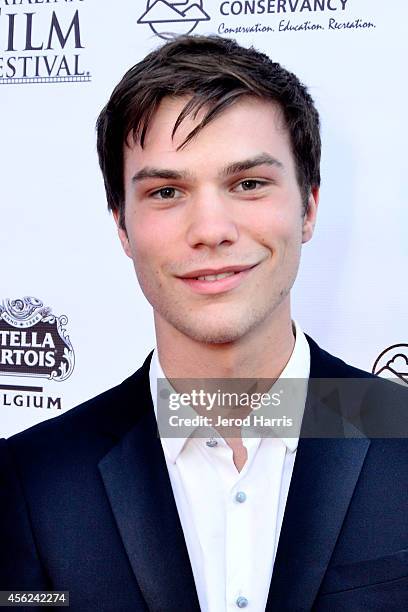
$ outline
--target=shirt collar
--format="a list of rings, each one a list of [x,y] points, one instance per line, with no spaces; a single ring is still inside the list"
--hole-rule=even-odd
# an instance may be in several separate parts
[[[308,381],[310,373],[310,349],[305,336],[297,321],[293,321],[293,328],[295,335],[295,344],[291,355],[279,378],[297,379],[302,382],[299,391],[299,409],[303,413],[306,400]],[[150,365],[149,376],[151,394],[156,418],[157,420],[157,380],[166,378],[158,357],[157,346],[153,353]],[[196,428],[192,427],[188,437],[171,437],[161,438],[163,449],[169,459],[174,463],[190,436]],[[287,448],[288,452],[294,452],[297,448],[299,436],[288,438],[280,438]],[[191,408],[192,414],[196,413]]]
[[[299,411],[301,411],[299,422],[301,423],[305,406],[307,393],[308,383],[310,372],[310,348],[305,336],[299,324],[294,319],[293,324],[293,329],[295,336],[295,344],[290,358],[282,372],[279,378],[291,379],[296,381],[295,389],[296,397],[296,401]],[[294,452],[297,448],[299,438],[299,434],[296,437],[280,438],[290,452]]]

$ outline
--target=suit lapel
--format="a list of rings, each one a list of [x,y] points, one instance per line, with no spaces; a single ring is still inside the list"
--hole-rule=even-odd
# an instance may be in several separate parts
[[[156,425],[148,382],[148,359],[134,378],[127,399],[129,405],[138,396],[140,406],[149,406],[137,423],[99,463],[99,468],[120,534],[139,585],[150,610],[154,612],[167,612],[176,606],[180,612],[192,612],[200,610],[193,575]],[[285,612],[310,611],[328,565],[364,461],[370,442],[366,438],[349,439],[335,438],[343,426],[335,414],[330,423],[333,438],[300,438],[284,516],[266,610]],[[341,377],[338,361],[322,351],[308,338],[311,350],[311,378]],[[314,413],[324,414],[325,406],[309,392],[305,412],[305,424]]]
[[[329,420],[329,431],[333,433],[333,437],[312,438],[308,437],[300,438],[285,511],[266,609],[271,612],[275,610],[293,612],[310,611],[330,560],[370,444],[370,440],[363,438],[341,438],[343,423],[340,409],[333,411]],[[330,357],[308,338],[311,350],[311,379],[341,376],[339,369],[329,363]],[[320,399],[315,397],[309,386],[304,419],[305,424],[312,422],[315,415],[324,415],[327,408]],[[338,361],[332,358],[334,364]]]
[[[329,562],[369,446],[369,441],[365,439],[300,439],[282,527],[268,599],[267,610],[292,611],[310,611]]]
[[[188,612],[200,611],[191,567],[185,542],[157,429],[150,393],[147,395],[145,383],[145,392],[140,394],[136,388],[133,397],[141,397],[151,405],[151,409],[143,413],[137,424],[99,463],[99,468],[118,528],[131,565],[149,609],[153,612],[167,612],[177,606],[178,610]],[[149,374],[144,365],[144,379]]]

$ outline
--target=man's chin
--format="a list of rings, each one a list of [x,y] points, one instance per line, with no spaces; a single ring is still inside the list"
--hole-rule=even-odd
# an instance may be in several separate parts
[[[197,335],[193,339],[198,342],[205,344],[211,344],[218,345],[227,344],[231,344],[238,341],[242,336],[234,332],[229,333],[227,332],[221,332],[217,333],[212,334],[208,333],[204,335]]]
[[[232,324],[230,320],[226,325],[214,325],[214,323],[207,325],[204,323],[199,326],[197,324],[189,326],[184,321],[182,325],[178,326],[179,331],[193,340],[200,343],[207,344],[225,344],[239,341],[245,334],[248,330],[246,325]]]
[[[264,321],[268,313],[265,309],[257,308],[234,308],[225,304],[223,308],[191,309],[184,307],[177,310],[173,308],[162,310],[160,314],[156,311],[156,329],[167,330],[171,337],[176,338],[178,333],[198,343],[219,345],[237,343],[256,330]],[[171,329],[176,333],[172,334]]]

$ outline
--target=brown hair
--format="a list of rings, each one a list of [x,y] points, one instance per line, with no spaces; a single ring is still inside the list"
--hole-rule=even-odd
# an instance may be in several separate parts
[[[185,145],[206,125],[226,108],[245,95],[252,95],[277,103],[282,110],[290,137],[297,173],[297,178],[305,208],[311,188],[320,186],[320,158],[321,146],[318,113],[306,88],[296,76],[254,48],[244,48],[234,40],[218,36],[198,36],[186,35],[178,37],[152,52],[128,71],[116,87],[97,120],[97,147],[100,165],[103,175],[109,209],[119,212],[120,225],[124,228],[123,146],[130,133],[143,148],[148,125],[164,96],[192,95],[175,122],[173,136],[181,122],[189,115],[195,116],[201,108],[205,108],[206,112],[201,122],[193,129],[179,148]]]

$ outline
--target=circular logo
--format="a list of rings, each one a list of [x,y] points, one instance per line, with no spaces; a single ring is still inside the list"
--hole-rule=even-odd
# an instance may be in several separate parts
[[[190,34],[195,28],[200,21],[208,21],[210,18],[204,10],[202,0],[186,0],[182,1],[154,0],[148,0],[145,12],[137,21],[138,24],[148,24],[154,33],[162,39],[168,40],[179,34]]]
[[[408,344],[403,343],[390,346],[380,353],[373,366],[372,373],[378,376],[385,378],[393,379],[397,382],[408,384]]]

